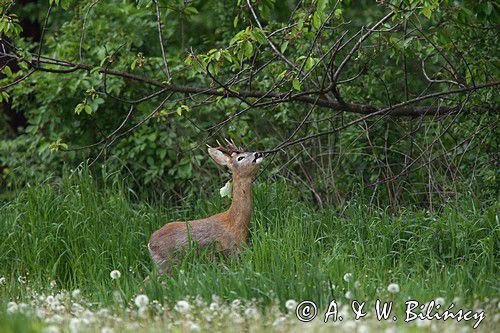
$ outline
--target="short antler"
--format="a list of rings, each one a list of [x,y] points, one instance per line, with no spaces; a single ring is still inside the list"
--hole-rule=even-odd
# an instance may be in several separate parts
[[[217,142],[219,146],[215,149],[217,149],[226,153],[229,155],[236,153],[236,154],[244,152],[244,150],[243,148],[236,145],[232,139],[230,140],[229,140],[225,138],[224,140],[226,141],[226,146],[221,145],[219,141],[217,141]]]

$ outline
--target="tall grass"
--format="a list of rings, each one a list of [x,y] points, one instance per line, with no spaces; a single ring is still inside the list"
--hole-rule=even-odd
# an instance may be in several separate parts
[[[467,304],[499,293],[498,257],[499,243],[498,203],[481,204],[468,197],[444,205],[434,213],[410,208],[396,212],[366,205],[360,200],[351,202],[344,207],[321,210],[297,201],[293,190],[284,182],[257,184],[254,190],[254,212],[251,224],[251,242],[241,254],[225,262],[212,263],[191,258],[183,262],[172,278],[157,277],[146,247],[150,234],[169,221],[199,218],[223,210],[229,203],[214,194],[212,199],[183,204],[183,207],[163,207],[160,202],[153,204],[142,202],[124,185],[98,184],[86,173],[69,176],[57,184],[44,183],[22,189],[14,199],[0,204],[0,274],[10,281],[7,288],[0,289],[4,300],[22,297],[23,290],[15,281],[20,276],[27,276],[28,284],[38,290],[46,289],[52,279],[60,286],[70,290],[78,288],[93,300],[111,304],[113,297],[112,291],[119,288],[128,299],[142,288],[153,299],[175,301],[189,295],[199,295],[207,299],[216,294],[225,299],[260,299],[264,304],[277,297],[282,301],[292,298],[298,300],[309,299],[325,305],[333,298],[345,300],[345,291],[351,291],[354,297],[367,300],[388,296],[386,288],[389,283],[399,283],[402,291],[396,297],[405,300],[409,298],[427,301],[440,296],[451,300],[455,296],[461,296]],[[109,272],[115,269],[122,271],[122,278],[117,281],[110,280]],[[151,283],[144,285],[143,280],[149,273],[153,276]],[[348,272],[354,275],[348,283],[342,277]]]

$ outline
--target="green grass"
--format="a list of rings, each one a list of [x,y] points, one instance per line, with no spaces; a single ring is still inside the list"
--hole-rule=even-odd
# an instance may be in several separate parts
[[[189,203],[176,208],[142,202],[124,186],[98,185],[90,176],[75,174],[56,184],[45,183],[22,189],[12,201],[0,203],[0,276],[7,277],[8,285],[0,288],[1,303],[26,297],[26,288],[11,279],[26,275],[31,290],[49,290],[49,281],[56,280],[58,287],[70,290],[78,288],[92,301],[113,305],[113,291],[119,289],[127,300],[136,295],[143,286],[142,280],[152,271],[152,283],[146,285],[144,292],[152,299],[174,302],[188,295],[199,295],[208,301],[215,294],[228,301],[235,299],[257,299],[260,304],[271,304],[276,297],[283,304],[287,299],[313,300],[324,307],[334,298],[345,302],[345,291],[352,291],[355,299],[372,300],[379,298],[403,301],[410,298],[426,302],[440,296],[449,301],[458,295],[465,306],[499,294],[498,254],[499,246],[498,202],[479,203],[470,197],[447,203],[433,213],[414,208],[402,209],[396,212],[353,201],[343,207],[321,210],[297,201],[294,192],[285,182],[256,184],[254,191],[254,211],[251,224],[251,243],[240,255],[226,262],[211,263],[193,258],[186,259],[172,278],[157,278],[146,246],[151,233],[169,221],[194,219],[223,210],[230,203],[213,194],[212,199]],[[388,284],[394,282],[401,286],[400,294],[390,295],[386,289]],[[123,276],[117,281],[110,280],[109,272],[114,269],[120,270]],[[344,281],[343,275],[350,272],[354,278],[349,282]]]

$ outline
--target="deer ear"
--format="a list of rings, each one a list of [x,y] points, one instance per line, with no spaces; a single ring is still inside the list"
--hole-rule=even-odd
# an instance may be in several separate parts
[[[218,149],[209,147],[208,150],[208,152],[212,159],[217,163],[221,165],[225,165],[229,166],[231,161],[231,158],[227,155]]]

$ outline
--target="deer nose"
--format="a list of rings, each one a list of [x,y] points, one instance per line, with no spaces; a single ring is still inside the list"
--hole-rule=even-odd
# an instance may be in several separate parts
[[[254,162],[258,159],[264,157],[264,154],[259,152],[255,152],[257,153],[254,153]]]

